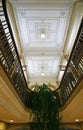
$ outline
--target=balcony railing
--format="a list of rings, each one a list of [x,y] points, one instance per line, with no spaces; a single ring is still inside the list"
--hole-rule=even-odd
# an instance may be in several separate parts
[[[71,54],[68,64],[66,68],[66,70],[62,79],[59,89],[59,94],[61,102],[61,105],[64,105],[70,96],[76,88],[81,80],[83,79],[83,17],[81,23],[76,39],[71,53]]]
[[[12,83],[21,99],[26,106],[26,104],[27,96],[29,91],[30,91],[28,88],[25,78],[23,70],[21,64],[18,53],[15,42],[12,31],[10,25],[8,17],[6,8],[6,4],[5,0],[2,0],[2,4],[0,4],[0,64],[4,70],[8,77]]]

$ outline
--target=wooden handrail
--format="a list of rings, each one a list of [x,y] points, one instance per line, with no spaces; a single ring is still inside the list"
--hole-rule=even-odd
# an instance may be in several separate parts
[[[28,99],[28,93],[32,91],[28,88],[26,80],[24,74],[20,60],[16,45],[13,35],[10,23],[7,12],[6,4],[6,0],[2,0],[2,6],[0,6],[0,13],[1,11],[0,16],[0,63],[5,72],[12,83],[18,94],[20,98],[25,105],[26,107],[26,103]]]
[[[83,78],[83,18],[82,18],[80,26],[76,37],[75,41],[70,57],[65,71],[61,82],[59,87],[58,90],[61,103],[61,106],[63,106],[67,101],[76,88]]]

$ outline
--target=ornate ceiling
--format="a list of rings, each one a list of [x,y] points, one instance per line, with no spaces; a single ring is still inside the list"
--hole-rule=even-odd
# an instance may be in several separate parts
[[[55,86],[55,90],[58,86],[58,84],[61,80],[65,69],[62,69],[60,68],[66,66],[67,62],[67,61],[64,57],[66,56],[64,55],[69,55],[69,52],[65,54],[64,49],[66,43],[65,42],[67,34],[68,28],[72,10],[73,4],[74,1],[55,1],[42,1],[44,2],[38,1],[39,2],[35,1],[36,2],[30,1],[24,1],[24,4],[23,2],[18,0],[18,1],[13,0],[12,2],[13,4],[13,8],[16,21],[17,27],[19,33],[20,41],[21,39],[21,44],[20,44],[22,49],[21,56],[24,59],[21,59],[22,61],[24,72],[25,73],[27,73],[28,77],[28,79],[29,87],[34,84],[40,84],[42,83],[51,84]],[[45,38],[41,38],[41,33],[43,33],[45,34]]]

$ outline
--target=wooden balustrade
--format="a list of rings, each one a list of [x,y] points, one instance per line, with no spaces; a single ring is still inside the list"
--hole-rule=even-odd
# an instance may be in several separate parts
[[[68,64],[66,68],[66,70],[62,79],[59,89],[59,93],[61,104],[62,105],[64,105],[74,90],[74,88],[75,90],[77,86],[83,77],[83,19],[82,19],[80,27],[75,41],[74,46],[72,50],[72,51]]]
[[[28,98],[28,94],[30,90],[28,88],[25,78],[23,70],[21,64],[18,54],[18,53],[15,42],[13,36],[13,35],[10,24],[8,19],[6,7],[6,3],[3,3],[6,1],[2,1],[3,5],[2,3],[2,6],[0,6],[0,64],[4,70],[8,77],[12,83],[18,94],[25,105],[26,105],[27,100],[26,95]]]

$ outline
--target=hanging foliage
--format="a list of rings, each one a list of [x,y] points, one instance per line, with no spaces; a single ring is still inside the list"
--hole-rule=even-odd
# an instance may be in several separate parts
[[[60,106],[58,98],[57,93],[52,91],[46,84],[44,84],[40,86],[36,86],[33,94],[32,95],[32,113],[31,113],[33,117],[33,123],[31,123],[31,130],[59,130],[60,126],[60,121],[59,112]]]

